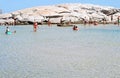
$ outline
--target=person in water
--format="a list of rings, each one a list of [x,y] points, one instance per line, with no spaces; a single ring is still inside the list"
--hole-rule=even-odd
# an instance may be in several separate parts
[[[5,34],[12,34],[10,31],[8,27],[6,27],[6,31]]]
[[[51,22],[49,18],[47,24],[48,22],[48,26],[51,26]]]
[[[78,27],[74,25],[73,28],[73,30],[78,30]]]
[[[38,27],[38,23],[36,22],[34,22],[33,29],[34,27],[34,32],[36,32]]]
[[[74,24],[73,29],[74,31],[76,26]]]
[[[6,32],[4,33],[10,32],[9,27],[6,27]]]

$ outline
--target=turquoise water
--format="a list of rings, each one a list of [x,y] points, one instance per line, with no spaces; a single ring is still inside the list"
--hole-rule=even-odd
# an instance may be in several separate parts
[[[73,32],[72,27],[58,27],[54,25],[54,26],[50,27],[46,26],[39,26],[39,27],[37,32],[33,32],[33,27],[31,26],[16,26],[10,27],[11,32],[17,31],[15,32],[17,33],[13,33],[10,35],[6,35],[5,32],[5,27],[1,26],[0,29],[0,78],[120,78],[120,28],[119,26],[109,25],[89,26],[78,25],[78,26],[80,30],[78,31],[74,31]]]

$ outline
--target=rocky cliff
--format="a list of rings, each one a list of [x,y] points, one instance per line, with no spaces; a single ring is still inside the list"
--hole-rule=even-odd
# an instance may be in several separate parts
[[[72,4],[61,4],[49,6],[43,6],[28,8],[21,10],[20,10],[6,14],[0,14],[0,23],[3,23],[8,22],[8,23],[16,21],[19,22],[27,22],[31,23],[35,21],[40,23],[50,20],[52,24],[53,23],[59,23],[62,21],[60,20],[68,22],[69,21],[74,22],[72,23],[83,21],[83,20],[88,21],[94,21],[101,22],[105,21],[109,23],[110,22],[116,22],[118,17],[120,16],[120,9],[119,9],[112,7],[107,6],[103,6],[88,4],[82,4],[78,3],[74,4],[70,3]]]

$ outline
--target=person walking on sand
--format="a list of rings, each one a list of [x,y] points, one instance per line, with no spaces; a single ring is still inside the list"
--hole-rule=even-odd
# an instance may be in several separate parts
[[[38,23],[36,22],[34,22],[33,26],[34,32],[36,32],[38,27]]]

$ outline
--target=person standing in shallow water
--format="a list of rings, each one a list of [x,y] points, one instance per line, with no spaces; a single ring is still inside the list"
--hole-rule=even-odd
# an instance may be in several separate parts
[[[34,22],[33,26],[34,32],[36,32],[38,27],[38,23],[36,22]]]
[[[51,26],[51,22],[49,18],[47,24],[48,22],[48,26]]]
[[[6,33],[11,31],[9,29],[7,26],[6,28]]]

